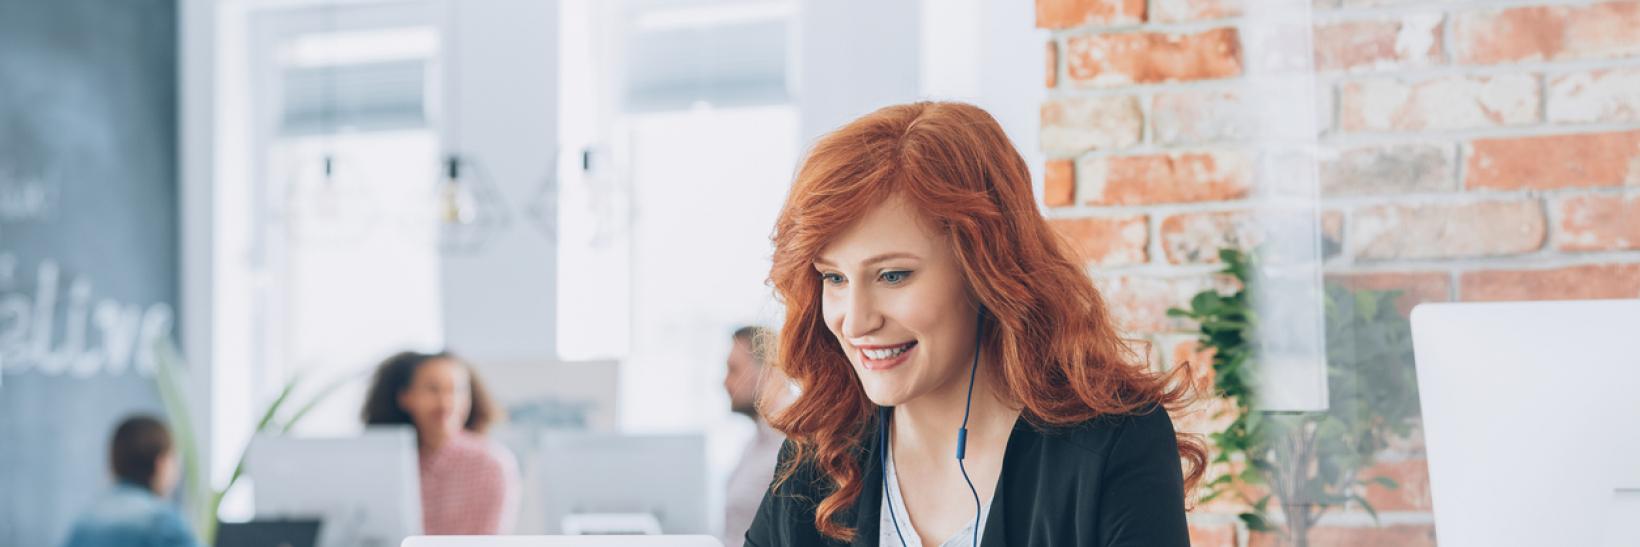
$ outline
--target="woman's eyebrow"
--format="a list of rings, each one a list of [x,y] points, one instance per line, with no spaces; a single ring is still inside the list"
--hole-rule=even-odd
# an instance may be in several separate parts
[[[920,260],[920,256],[912,253],[896,251],[880,254],[867,259],[861,264],[868,265],[894,259],[907,259]],[[813,263],[820,266],[837,267],[834,263],[824,258],[816,258]]]
[[[894,259],[921,259],[917,255],[907,252],[890,252],[875,256],[863,262],[868,265]]]

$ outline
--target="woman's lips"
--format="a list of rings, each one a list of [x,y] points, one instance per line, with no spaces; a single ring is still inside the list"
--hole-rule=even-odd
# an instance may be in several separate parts
[[[863,347],[857,348],[863,367],[868,370],[881,372],[890,369],[906,362],[917,348],[918,344],[913,342],[899,346],[887,346]],[[908,346],[905,350],[894,356],[882,359],[874,359],[868,355],[866,350],[877,350]]]

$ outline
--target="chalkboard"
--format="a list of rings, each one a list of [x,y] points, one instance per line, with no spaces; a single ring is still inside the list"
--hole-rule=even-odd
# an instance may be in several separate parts
[[[111,485],[106,443],[114,423],[131,412],[162,413],[145,344],[172,335],[179,287],[177,125],[177,6],[175,0],[0,0],[0,546],[54,546],[62,542],[74,517]]]

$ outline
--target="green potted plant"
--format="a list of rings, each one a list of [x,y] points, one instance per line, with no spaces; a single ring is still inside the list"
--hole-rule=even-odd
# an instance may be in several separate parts
[[[1354,504],[1377,518],[1376,510],[1364,496],[1368,484],[1399,488],[1389,477],[1365,477],[1379,452],[1395,439],[1409,436],[1417,421],[1419,410],[1408,320],[1395,309],[1396,291],[1354,290],[1330,283],[1324,288],[1329,406],[1325,412],[1265,412],[1257,409],[1256,377],[1259,356],[1255,344],[1259,320],[1250,303],[1255,262],[1245,253],[1229,248],[1220,252],[1224,272],[1240,282],[1240,288],[1226,295],[1210,290],[1195,295],[1188,309],[1170,309],[1170,315],[1194,319],[1199,325],[1199,344],[1213,351],[1214,394],[1232,401],[1233,420],[1224,430],[1209,435],[1216,451],[1213,462],[1232,469],[1204,485],[1203,502],[1229,496],[1246,504],[1241,518],[1251,530],[1280,533],[1290,544],[1307,547],[1309,530],[1328,512]],[[1280,509],[1282,527],[1267,516],[1272,503]]]
[[[218,513],[223,497],[240,479],[244,471],[247,447],[243,448],[227,483],[214,490],[206,479],[207,473],[200,455],[203,449],[193,429],[192,411],[185,387],[186,367],[172,341],[164,340],[155,346],[156,386],[174,432],[182,461],[184,492],[198,539],[204,545],[214,545],[218,519]],[[339,388],[358,376],[349,374],[320,389],[310,398],[287,416],[283,414],[301,383],[301,375],[293,376],[264,410],[254,429],[254,433],[287,434],[310,412]]]

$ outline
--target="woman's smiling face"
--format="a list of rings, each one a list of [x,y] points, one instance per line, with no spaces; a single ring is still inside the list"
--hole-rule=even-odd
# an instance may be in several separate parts
[[[827,326],[850,361],[868,397],[880,406],[895,406],[965,381],[973,354],[978,310],[948,239],[932,231],[905,200],[897,196],[881,204],[823,248],[814,265],[822,285],[822,313]]]

